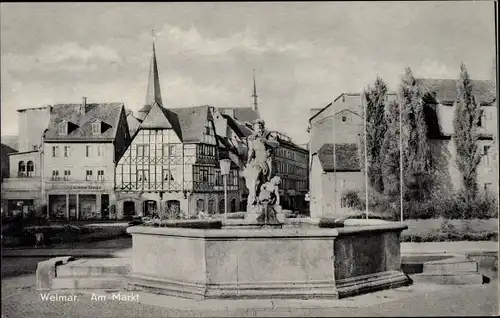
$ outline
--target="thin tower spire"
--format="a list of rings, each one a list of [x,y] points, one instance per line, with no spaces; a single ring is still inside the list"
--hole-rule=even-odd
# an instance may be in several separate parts
[[[253,96],[252,94],[253,102],[253,107],[256,112],[258,109],[258,99],[256,87],[255,73],[255,69],[253,69]]]
[[[148,84],[146,95],[145,105],[151,105],[156,102],[161,106],[163,106],[162,103],[161,93],[159,79],[159,75],[156,57],[155,46],[155,32],[153,28],[151,35],[152,35],[152,47],[153,53],[150,66]]]

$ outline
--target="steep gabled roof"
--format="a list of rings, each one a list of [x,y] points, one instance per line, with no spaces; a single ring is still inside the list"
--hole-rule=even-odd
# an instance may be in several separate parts
[[[327,143],[322,146],[318,152],[318,157],[322,166],[323,170],[328,172],[335,171],[360,171],[361,169],[358,146],[358,144],[340,144],[335,143],[335,156],[336,158],[334,166],[333,154],[334,150],[333,144]]]
[[[183,137],[179,136],[183,142],[189,143],[190,142],[200,142],[205,128],[205,124],[209,116],[209,105],[202,105],[204,106],[199,106],[183,108],[164,109],[166,114],[171,117],[171,123],[173,124],[174,130],[178,129],[182,136]]]
[[[242,122],[251,122],[255,120],[260,118],[260,116],[259,112],[255,110],[251,107],[236,107],[232,108],[228,107],[223,107],[225,108],[218,108],[221,112],[222,113],[230,115],[229,112],[233,111],[234,109],[234,118]]]
[[[424,90],[432,95],[437,103],[452,105],[455,101],[457,96],[457,89],[458,79],[440,79],[418,78],[417,81],[423,86]],[[485,80],[472,80],[474,91],[477,101],[483,105],[491,105],[496,99],[496,93],[493,81]]]
[[[55,141],[81,141],[85,140],[102,141],[109,141],[114,140],[116,134],[117,124],[119,121],[121,113],[123,107],[123,103],[90,103],[86,105],[85,114],[80,113],[81,104],[59,104],[53,106],[45,138],[46,142]],[[68,125],[72,125],[72,129],[69,130],[67,135],[58,135],[58,124],[63,121],[67,121]],[[94,120],[100,120],[103,124],[103,129],[101,134],[93,135],[91,125]]]
[[[252,134],[252,130],[234,118],[226,114],[222,114],[222,116],[226,119],[229,126],[232,130],[236,132],[236,134],[240,137],[246,137]]]

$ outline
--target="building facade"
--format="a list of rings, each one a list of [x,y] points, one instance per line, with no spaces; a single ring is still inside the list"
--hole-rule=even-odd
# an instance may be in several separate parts
[[[221,157],[212,114],[213,107],[203,106],[172,109],[163,107],[160,89],[159,77],[154,46],[151,62],[145,106],[140,110],[135,118],[140,122],[131,143],[116,165],[116,174],[115,185],[118,214],[128,217],[133,215],[146,216],[158,216],[170,218],[182,217],[196,217],[200,210],[212,214],[224,211],[227,203],[229,211],[239,210],[238,182],[238,168],[233,166],[227,180],[228,202],[224,200],[224,190],[219,161]]]
[[[300,211],[304,211],[308,210],[305,198],[309,188],[308,164],[309,154],[307,150],[297,145],[287,136],[279,132],[275,132],[278,141],[280,145],[275,151],[272,156],[273,162],[272,174],[280,176],[281,180],[280,189],[280,204],[283,210]]]
[[[120,217],[111,207],[116,199],[114,193],[114,169],[116,160],[121,156],[130,142],[130,137],[123,103],[87,103],[84,97],[82,104],[68,104],[54,105],[48,128],[44,138],[43,155],[43,198],[48,208],[48,218],[53,219],[84,220],[93,219],[116,219]]]
[[[47,129],[52,110],[52,106],[46,106],[35,108],[26,108],[17,110],[18,116],[18,152],[12,152],[7,156],[9,173],[7,178],[2,178],[2,209],[7,216],[14,216],[22,213],[26,216],[29,213],[34,211],[36,207],[43,204],[42,193],[42,178],[41,180],[43,161],[41,147],[45,130]]]
[[[353,94],[342,94],[326,107],[314,113],[309,122],[310,144],[310,170],[309,174],[310,190],[310,216],[315,219],[326,218],[336,218],[352,210],[350,206],[343,204],[342,198],[348,191],[356,191],[360,196],[365,192],[364,171],[361,164],[363,123],[359,95]]]
[[[366,190],[365,175],[361,147],[364,134],[363,115],[363,106],[360,94],[342,94],[331,103],[322,109],[311,109],[311,116],[309,122],[310,144],[310,206],[311,216],[316,218],[340,216],[351,209],[343,203],[342,196],[349,191],[356,191],[361,198]],[[431,150],[431,162],[435,172],[436,188],[446,192],[454,191],[461,187],[461,177],[456,164],[456,150],[452,139],[457,80],[445,80],[417,79],[424,94],[424,101],[429,143]],[[478,186],[481,191],[498,195],[498,162],[497,113],[496,100],[493,83],[489,81],[473,81],[476,99],[480,105],[482,114],[478,132],[480,136],[478,146],[483,155],[477,170],[478,174],[477,178]],[[387,101],[396,100],[396,94],[389,92]],[[336,155],[333,161],[334,147]]]

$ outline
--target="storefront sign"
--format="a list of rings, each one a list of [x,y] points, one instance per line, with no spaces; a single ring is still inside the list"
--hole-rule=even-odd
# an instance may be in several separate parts
[[[62,190],[60,189],[67,190],[99,190],[103,189],[103,186],[99,185],[55,185],[54,184],[53,189],[55,189]]]

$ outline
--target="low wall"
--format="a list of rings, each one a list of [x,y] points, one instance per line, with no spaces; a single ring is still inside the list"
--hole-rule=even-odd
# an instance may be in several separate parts
[[[142,227],[132,227],[127,230],[133,236],[132,269],[129,282],[131,288],[148,290],[164,294],[198,299],[219,298],[340,298],[368,291],[407,285],[411,280],[400,270],[400,234],[406,225],[389,223],[381,225],[344,227],[336,229],[302,228],[264,229],[237,228],[225,229],[189,229]]]

